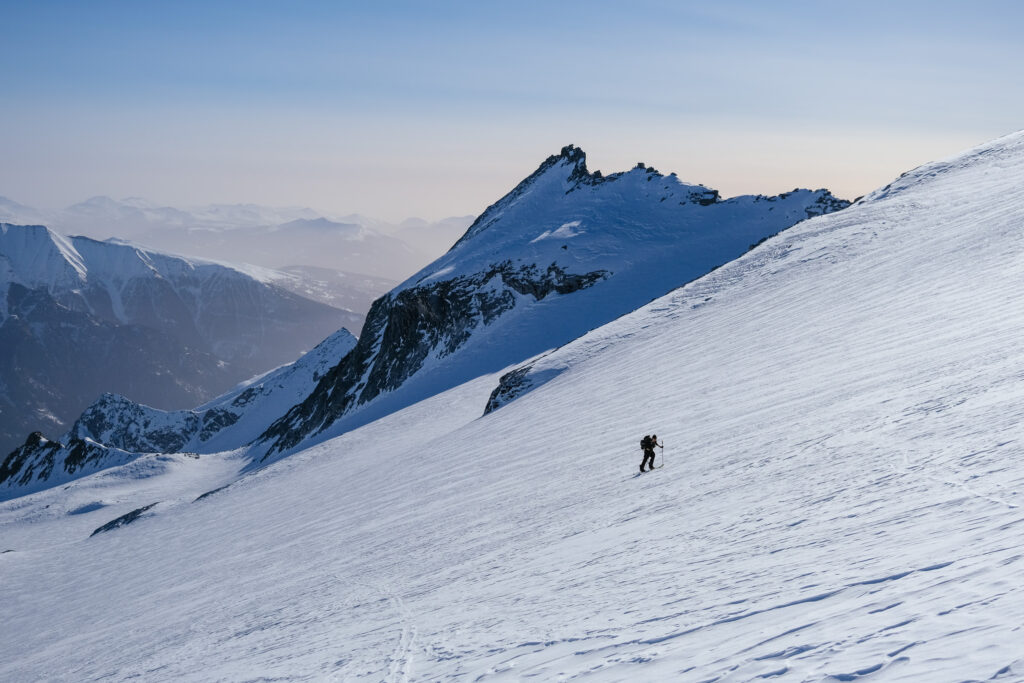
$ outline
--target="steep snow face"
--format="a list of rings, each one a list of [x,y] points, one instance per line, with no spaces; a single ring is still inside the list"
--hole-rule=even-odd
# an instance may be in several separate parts
[[[479,417],[497,378],[484,376],[282,461],[228,486],[221,456],[133,463],[151,477],[122,467],[0,506],[5,626],[19,637],[0,639],[0,679],[332,679],[360,681],[637,680],[1018,680],[1024,675],[1019,628],[1024,619],[1020,531],[1024,518],[1024,387],[1020,283],[1024,277],[1024,133],[921,169],[843,212],[798,225],[723,268],[581,338],[532,365],[536,388]],[[656,431],[665,442],[656,472],[635,477],[641,436]],[[155,503],[131,523],[90,538],[91,532]]]
[[[565,343],[738,256],[755,243],[806,218],[844,208],[849,204],[825,191],[799,190],[775,197],[739,197],[722,201],[715,190],[684,184],[641,164],[631,171],[606,177],[587,172],[583,150],[570,146],[550,158],[507,195],[484,212],[449,252],[377,301],[371,309],[357,350],[325,377],[315,393],[269,429],[262,439],[271,453],[282,452],[336,424],[339,419],[375,400],[379,404],[374,416],[419,399]],[[391,395],[401,386],[401,396]]]
[[[299,360],[241,384],[223,395],[193,410],[165,411],[137,403],[118,395],[106,394],[87,408],[60,441],[50,441],[36,433],[0,463],[0,499],[12,498],[61,484],[101,470],[129,462],[147,453],[216,453],[240,448],[256,438],[266,426],[308,395],[322,375],[355,346],[356,338],[343,328],[326,339]]]
[[[23,226],[0,223],[0,262],[5,266],[0,272],[3,278],[0,282],[0,289],[5,293],[9,283],[16,282],[29,288],[46,287],[50,292],[82,286],[87,276],[87,269],[81,256],[69,240],[39,225]]]

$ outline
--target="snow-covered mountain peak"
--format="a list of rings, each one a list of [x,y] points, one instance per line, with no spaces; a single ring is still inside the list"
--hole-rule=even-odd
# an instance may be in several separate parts
[[[1019,131],[1004,136],[946,158],[927,163],[903,174],[891,183],[866,195],[860,202],[874,202],[903,193],[922,184],[928,185],[931,181],[950,175],[976,168],[987,174],[997,173],[1008,167],[1016,165],[1024,158],[1024,131]]]
[[[486,229],[496,221],[524,195],[529,191],[567,192],[577,184],[595,178],[588,171],[586,165],[586,156],[583,150],[571,144],[562,148],[559,154],[549,156],[537,169],[518,184],[507,194],[489,207],[474,221],[465,234],[451,249],[457,248],[461,244]]]
[[[51,291],[61,287],[75,287],[86,279],[88,271],[83,258],[70,239],[56,233],[41,225],[26,226],[0,223],[0,260],[4,260],[9,264],[0,281],[0,293],[6,294],[7,286],[13,282],[29,288],[44,286]]]
[[[307,436],[321,432],[380,396],[381,405],[401,405],[551,349],[735,258],[757,242],[808,217],[841,209],[849,204],[825,191],[799,190],[774,197],[740,197],[722,201],[716,191],[661,174],[643,164],[629,171],[608,176],[588,172],[584,151],[570,144],[554,155],[480,216],[451,250],[373,304],[357,348],[326,375],[315,392],[261,436],[273,453],[291,449]]]
[[[721,226],[746,225],[777,225],[773,233],[802,219],[845,208],[850,202],[836,198],[826,190],[795,190],[775,196],[740,196],[723,200],[718,191],[701,185],[682,182],[675,173],[665,175],[640,162],[632,170],[606,175],[588,172],[584,151],[570,144],[557,155],[549,156],[540,167],[482,214],[448,253],[410,278],[403,286],[413,286],[438,277],[476,271],[506,254],[517,263],[579,271],[582,267],[611,269],[622,260],[633,261],[648,245],[659,244],[670,251],[682,242],[698,240],[704,248],[718,249]],[[730,258],[723,252],[717,266]]]

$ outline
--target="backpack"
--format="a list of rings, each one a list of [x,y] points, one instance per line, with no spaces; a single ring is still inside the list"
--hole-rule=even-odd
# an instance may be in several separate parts
[[[646,435],[640,442],[641,448],[642,450],[646,450],[654,447],[651,442],[652,441],[650,435]]]

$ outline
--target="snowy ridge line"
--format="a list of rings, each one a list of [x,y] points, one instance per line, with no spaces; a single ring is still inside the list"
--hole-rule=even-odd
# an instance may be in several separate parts
[[[263,432],[256,445],[261,463],[320,441],[348,416],[388,404],[397,409],[481,375],[498,371],[564,344],[729,261],[764,239],[806,218],[840,210],[850,204],[823,190],[798,190],[773,197],[745,196],[723,201],[709,188],[685,184],[641,164],[632,170],[604,177],[587,171],[584,151],[569,145],[543,162],[539,168],[483,213],[451,250],[373,304],[357,348],[321,380],[314,393]]]
[[[924,164],[903,174],[891,183],[866,195],[861,201],[878,201],[907,190],[945,174],[969,169],[980,164],[996,165],[1005,160],[1013,162],[1024,146],[1024,131],[1017,131],[977,146],[969,150],[938,160]]]
[[[0,198],[0,222],[24,225],[46,224],[60,233],[80,235],[127,245],[145,245],[163,253],[203,254],[198,260],[229,263],[250,262],[258,265],[249,273],[262,280],[265,276],[280,282],[278,276],[261,272],[260,268],[280,269],[298,264],[353,273],[381,274],[392,280],[401,279],[441,253],[463,233],[474,217],[451,217],[436,221],[414,220],[392,223],[358,215],[332,216],[304,207],[265,207],[253,205],[217,205],[193,208],[177,208],[157,205],[137,198],[118,200],[99,196],[57,211],[40,211]]]

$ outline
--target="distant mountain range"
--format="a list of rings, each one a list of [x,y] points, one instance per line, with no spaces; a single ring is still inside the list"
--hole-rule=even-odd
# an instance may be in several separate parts
[[[364,316],[294,294],[290,289],[302,289],[309,280],[299,275],[172,256],[125,243],[59,235],[46,227],[0,224],[0,446],[6,451],[23,441],[28,431],[62,429],[103,392],[114,392],[158,408],[186,408],[211,398],[239,382],[292,360],[344,325],[359,330]]]
[[[310,266],[400,281],[449,249],[473,220],[472,216],[454,217],[432,222],[414,218],[395,224],[358,215],[328,216],[305,207],[268,207],[251,204],[213,205],[189,209],[161,206],[140,198],[115,199],[98,196],[56,211],[43,211],[0,196],[0,222],[23,224],[44,224],[62,234],[83,235],[103,240],[110,238],[126,239],[158,250],[240,263],[251,263],[276,269],[293,266]]]

